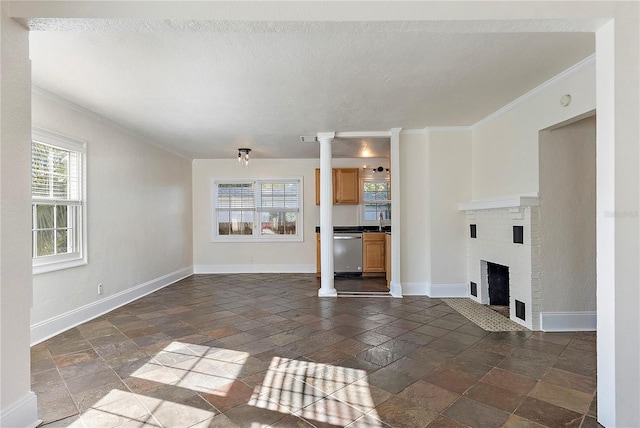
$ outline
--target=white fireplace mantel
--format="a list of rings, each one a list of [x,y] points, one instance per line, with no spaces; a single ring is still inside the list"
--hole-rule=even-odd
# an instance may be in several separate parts
[[[539,206],[539,201],[538,192],[524,195],[514,195],[483,199],[475,200],[458,204],[458,211],[472,211],[494,209],[502,209],[528,207],[535,206]]]

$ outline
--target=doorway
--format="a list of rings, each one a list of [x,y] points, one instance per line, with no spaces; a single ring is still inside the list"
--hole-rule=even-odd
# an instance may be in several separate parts
[[[545,329],[545,314],[564,313],[574,313],[591,314],[595,329],[596,299],[596,120],[595,111],[541,131],[539,135],[539,181],[540,215],[540,296],[541,328]]]

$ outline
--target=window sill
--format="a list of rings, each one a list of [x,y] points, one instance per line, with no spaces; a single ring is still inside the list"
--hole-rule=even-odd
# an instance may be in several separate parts
[[[303,242],[303,237],[296,235],[279,235],[281,236],[267,237],[241,236],[216,236],[211,239],[211,242],[245,243],[267,243],[290,242]]]
[[[86,258],[75,258],[75,259],[60,261],[54,261],[46,263],[33,264],[32,270],[32,274],[34,275],[56,271],[75,267],[82,266],[88,264]]]

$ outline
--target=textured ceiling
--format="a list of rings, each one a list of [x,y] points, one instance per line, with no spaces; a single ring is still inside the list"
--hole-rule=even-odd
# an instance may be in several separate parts
[[[445,27],[427,30],[415,23],[310,23],[274,22],[240,23],[177,21],[125,21],[31,20],[30,44],[34,85],[107,118],[189,158],[222,158],[235,156],[237,147],[250,147],[254,158],[318,158],[318,144],[300,142],[299,136],[326,132],[383,131],[398,127],[415,129],[430,126],[469,126],[593,53],[595,49],[593,33],[488,32],[484,33],[453,32]],[[365,144],[371,156],[388,156],[388,142],[383,139],[355,139],[335,142],[335,157],[362,157]]]

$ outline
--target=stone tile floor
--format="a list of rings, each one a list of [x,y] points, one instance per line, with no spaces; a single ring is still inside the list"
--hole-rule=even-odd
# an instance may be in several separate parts
[[[195,275],[32,347],[32,388],[38,394],[39,416],[48,427],[314,427],[560,427],[596,427],[596,378],[595,333],[486,332],[437,299],[414,297],[378,299],[316,298],[319,282],[313,274],[244,274],[240,275]]]

